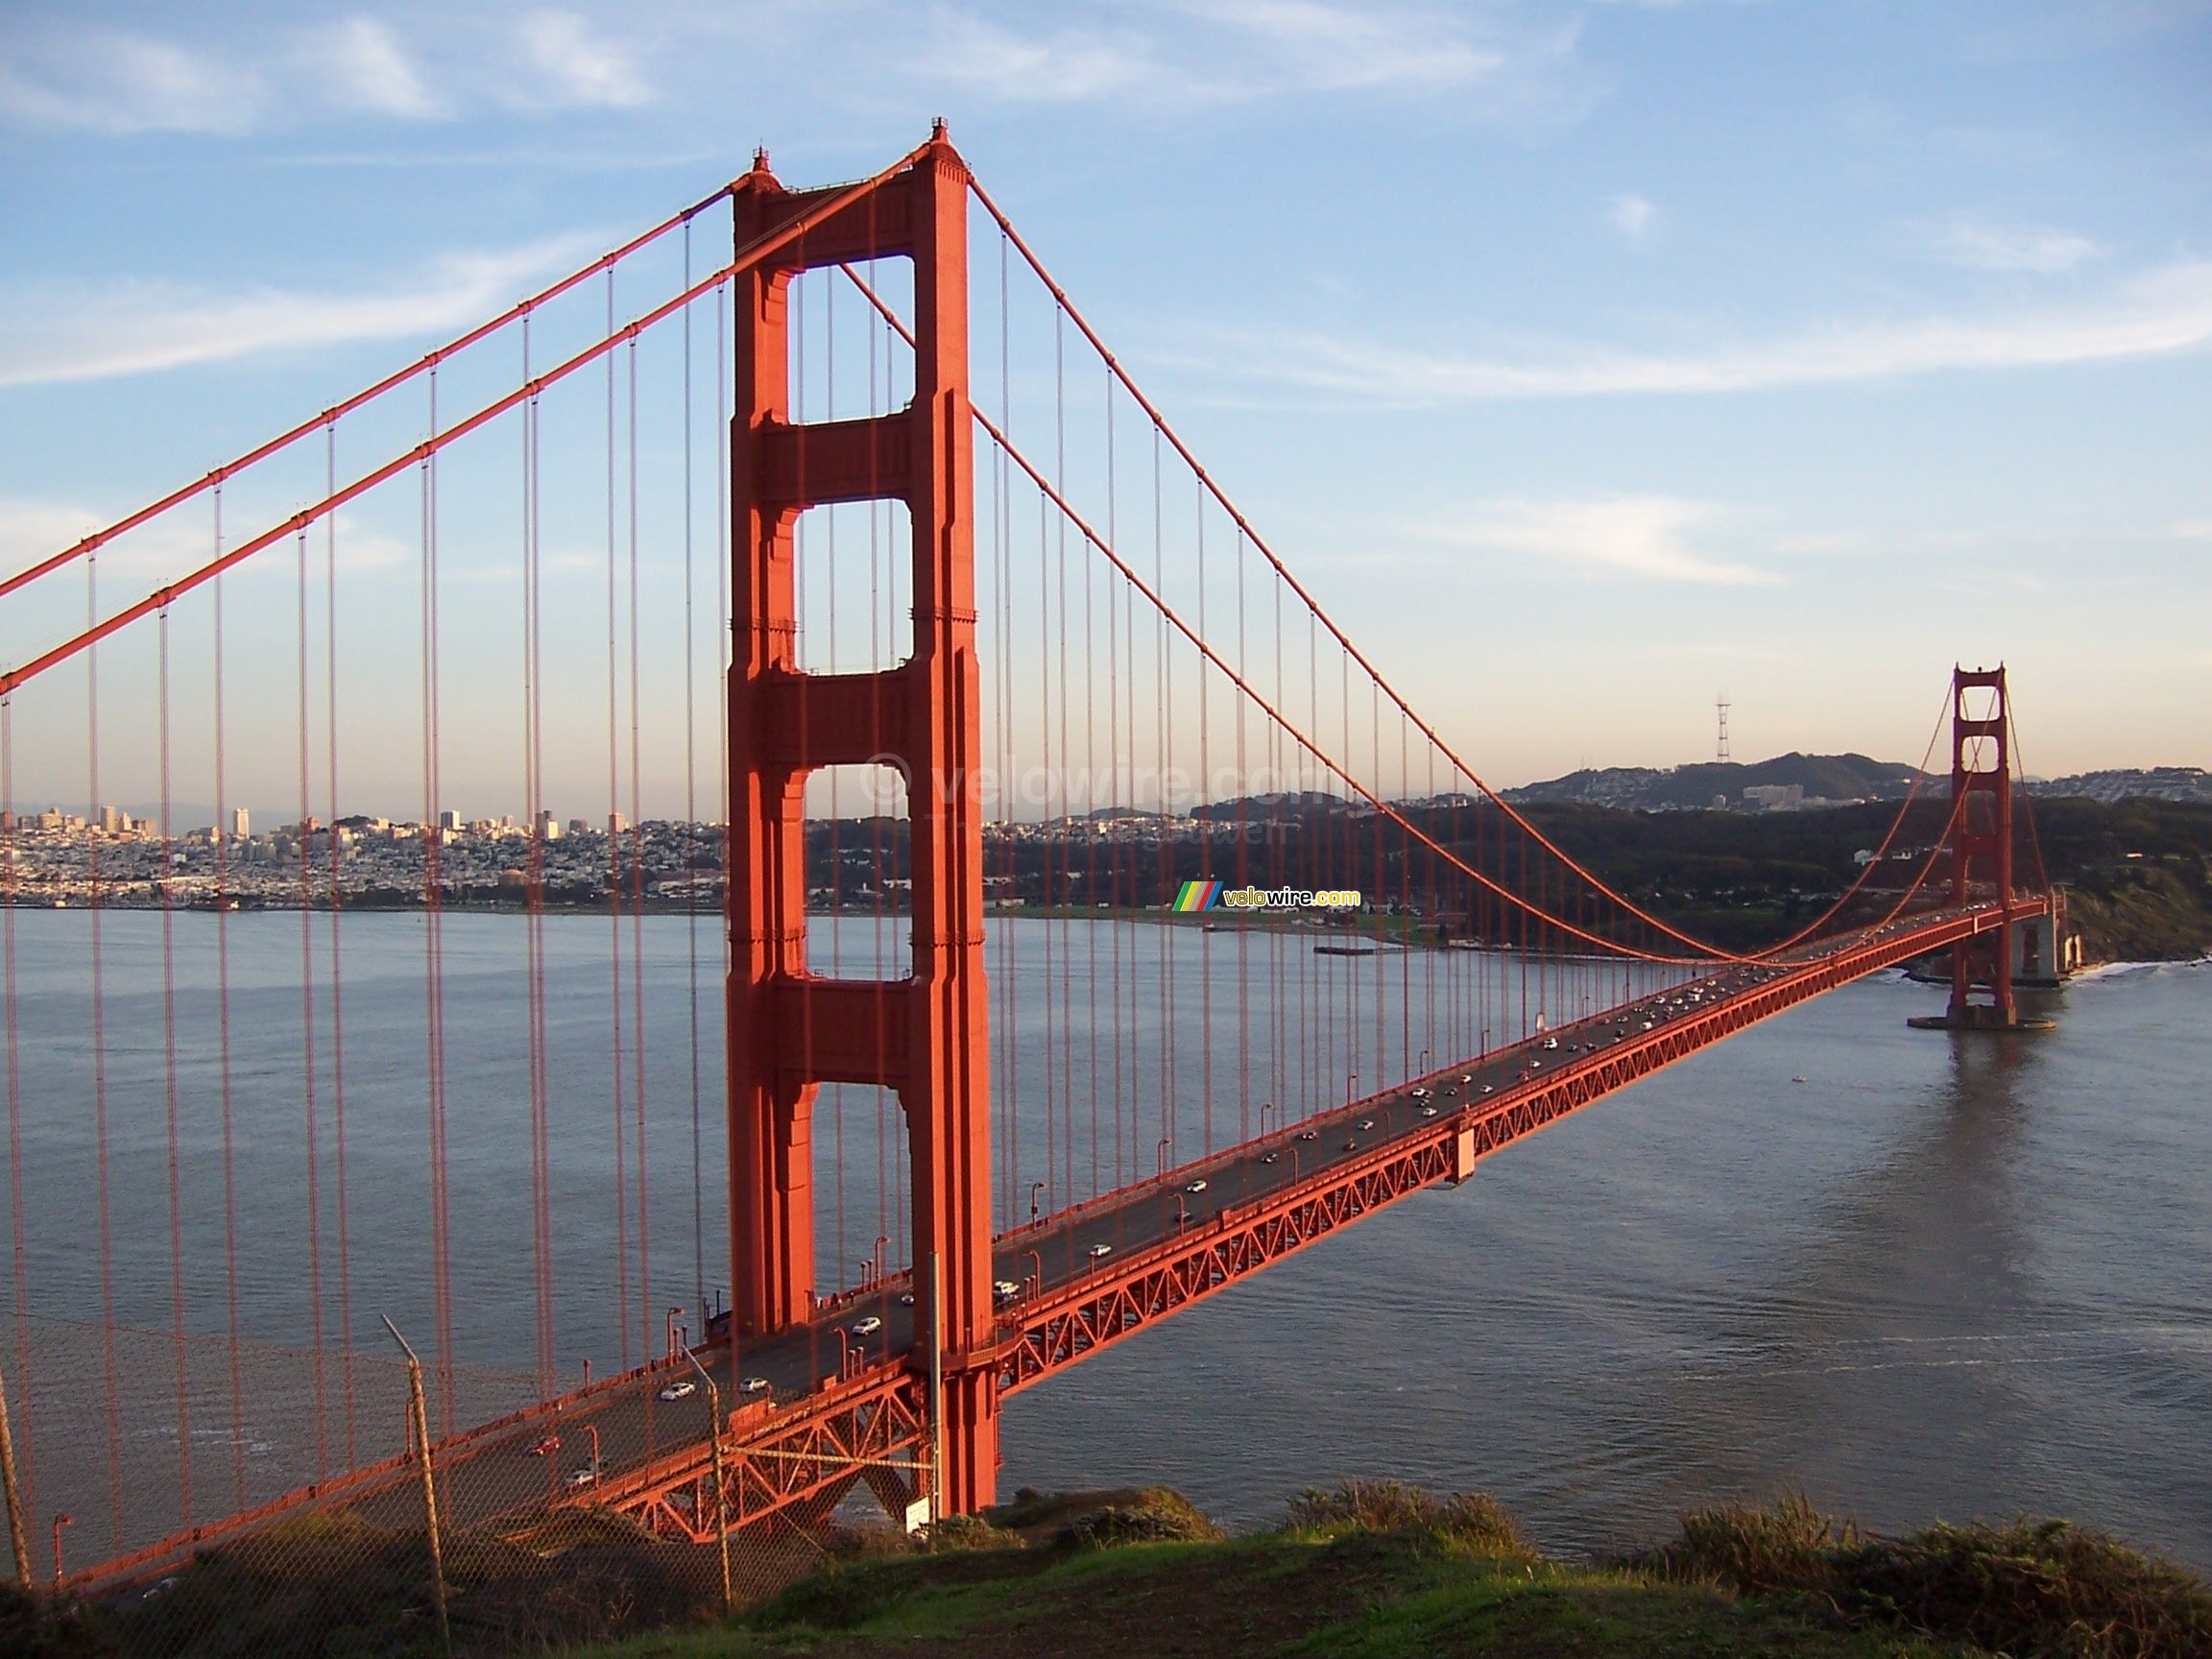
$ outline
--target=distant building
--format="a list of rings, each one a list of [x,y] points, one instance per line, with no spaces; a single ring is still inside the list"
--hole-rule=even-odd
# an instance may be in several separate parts
[[[438,828],[448,832],[460,832],[464,827],[464,822],[458,811],[453,809],[446,809],[440,814]]]
[[[232,808],[230,830],[232,837],[238,839],[250,838],[251,833],[251,822],[249,809],[242,807]]]
[[[1805,803],[1805,791],[1802,783],[1747,785],[1742,792],[1743,799],[1769,811],[1788,810],[1802,806]]]
[[[624,815],[618,812],[609,814],[609,835],[619,835],[627,831],[628,826]]]
[[[537,834],[541,840],[550,841],[559,839],[562,833],[562,824],[558,817],[549,810],[540,810],[537,822]]]

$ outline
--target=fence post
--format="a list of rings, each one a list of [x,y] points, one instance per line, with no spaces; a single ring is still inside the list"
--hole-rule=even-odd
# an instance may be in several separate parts
[[[0,1486],[4,1486],[13,1560],[18,1580],[28,1593],[33,1589],[32,1571],[4,1376],[0,1370]]]
[[[451,1659],[452,1648],[445,1581],[432,1453],[420,1358],[387,1315],[381,1318],[408,1358],[410,1431],[415,1444],[422,1485],[432,1575],[432,1593],[442,1653]]]

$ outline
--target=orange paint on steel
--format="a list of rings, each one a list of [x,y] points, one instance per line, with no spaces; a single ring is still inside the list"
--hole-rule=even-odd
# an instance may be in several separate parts
[[[972,434],[968,397],[967,168],[939,128],[908,167],[824,213],[835,191],[787,192],[761,162],[733,188],[734,233],[742,242],[806,216],[809,229],[737,277],[733,461],[733,660],[729,682],[730,851],[725,893],[733,959],[727,993],[733,1341],[758,1339],[805,1319],[814,1285],[810,1119],[821,1083],[876,1084],[900,1094],[911,1144],[912,1261],[942,1262],[943,1302],[917,1278],[917,1329],[939,1334],[945,1512],[972,1512],[994,1502],[998,1457],[992,1305],[987,998],[983,953],[979,673],[976,665]],[[809,974],[805,953],[804,791],[813,769],[869,763],[895,765],[908,781],[914,955],[907,976],[886,981],[828,980]],[[914,637],[908,661],[883,672],[814,675],[799,669],[794,530],[801,512],[833,502],[902,500],[911,514]],[[910,256],[916,296],[914,397],[905,411],[803,425],[791,421],[789,286],[798,274],[861,258]]]

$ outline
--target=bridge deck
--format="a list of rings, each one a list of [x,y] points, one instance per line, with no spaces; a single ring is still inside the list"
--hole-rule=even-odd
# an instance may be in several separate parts
[[[1020,1390],[1425,1186],[1466,1178],[1479,1159],[1733,1033],[1855,978],[2045,911],[2040,899],[1935,913],[1896,923],[1841,950],[1812,949],[1768,965],[1740,966],[1457,1064],[1001,1236],[995,1243],[996,1276],[1019,1288],[1003,1301],[995,1352],[1001,1396]],[[781,1514],[817,1520],[859,1479],[889,1500],[909,1491],[927,1454],[926,1356],[918,1349],[904,1279],[824,1304],[812,1320],[768,1340],[699,1351],[721,1391],[730,1424],[723,1445],[726,1515],[734,1527]],[[524,1522],[553,1509],[605,1505],[661,1534],[706,1543],[715,1536],[707,1390],[663,1403],[658,1391],[690,1371],[679,1361],[664,1362],[458,1437],[438,1448],[445,1514],[455,1527]],[[88,1591],[153,1575],[190,1554],[303,1506],[349,1502],[371,1519],[403,1526],[421,1513],[412,1462],[399,1458],[84,1572],[72,1584]],[[559,1483],[589,1456],[586,1424],[595,1429],[606,1479],[574,1490]],[[530,1450],[552,1431],[565,1438],[550,1459]]]

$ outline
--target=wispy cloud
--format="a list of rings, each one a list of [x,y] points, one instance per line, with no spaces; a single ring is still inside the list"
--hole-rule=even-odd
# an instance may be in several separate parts
[[[648,102],[651,94],[631,48],[592,31],[582,17],[566,12],[543,12],[524,18],[517,34],[534,79],[524,94],[527,101],[560,108],[634,107]]]
[[[88,30],[64,36],[12,39],[0,63],[0,120],[25,127],[125,134],[153,132],[232,133],[251,129],[263,109],[268,86],[259,70],[211,52],[133,32]]]
[[[1516,33],[1426,7],[1347,5],[1325,0],[1158,0],[1153,6],[1118,9],[1104,18],[1062,12],[1044,25],[1000,22],[974,10],[941,7],[928,12],[916,62],[900,64],[902,76],[919,71],[998,101],[1020,104],[1116,102],[1156,108],[1206,107],[1298,93],[1455,93],[1478,116],[1520,113],[1543,104],[1556,92],[1551,77],[1575,43],[1573,28]]]
[[[1770,585],[1781,580],[1772,574],[1698,550],[1693,538],[1726,517],[1725,510],[1713,504],[1662,495],[1635,495],[1593,500],[1535,500],[1511,496],[1479,503],[1452,520],[1423,527],[1429,538],[1455,546],[1514,555],[1599,574],[1646,580],[1710,585]]]
[[[2104,252],[2099,245],[2087,237],[2048,227],[2032,225],[1999,225],[1969,217],[1955,216],[1923,228],[1922,239],[1929,252],[1940,261],[1960,267],[1988,271],[2055,274],[2070,271]]]
[[[110,377],[268,352],[456,330],[511,302],[528,283],[582,254],[584,243],[570,236],[502,252],[459,253],[443,258],[412,284],[359,294],[323,294],[273,288],[213,294],[159,283],[118,284],[89,292],[16,294],[0,307],[0,385],[22,385]]]
[[[119,136],[156,132],[234,135],[314,125],[334,117],[368,116],[416,121],[453,118],[473,108],[497,107],[536,111],[640,106],[654,96],[636,47],[594,30],[584,17],[565,10],[539,10],[509,17],[440,18],[437,29],[416,27],[410,39],[399,23],[358,12],[325,22],[221,36],[212,32],[18,28],[0,43],[0,123],[35,130],[86,132]]]
[[[1209,371],[1400,405],[1644,393],[1715,393],[1869,380],[1945,371],[2014,369],[2144,357],[2201,349],[2212,342],[2212,260],[2171,264],[2133,277],[2095,302],[2020,310],[2002,316],[1833,323],[1767,341],[1683,351],[1644,351],[1594,346],[1518,359],[1440,355],[1362,340],[1310,334],[1230,337],[1232,355],[1205,363]]]
[[[1641,240],[1649,230],[1657,213],[1655,205],[1646,198],[1635,194],[1622,194],[1613,198],[1609,205],[1608,217],[1615,229],[1630,240]]]

